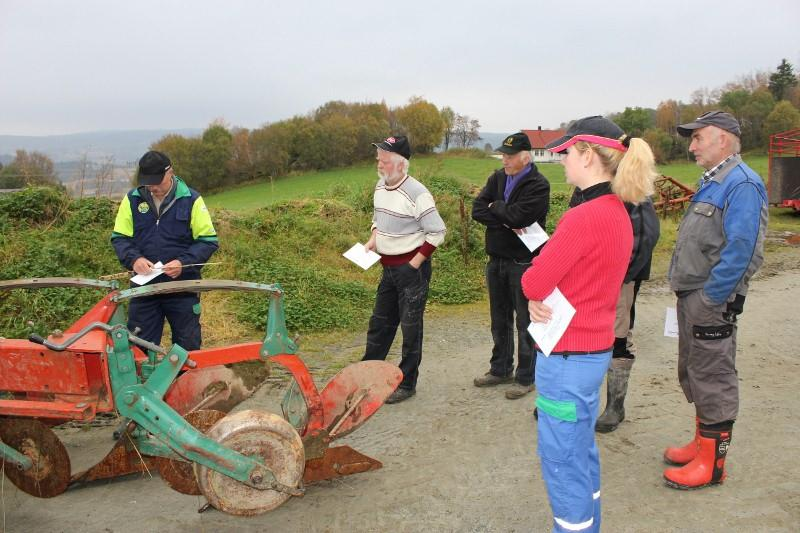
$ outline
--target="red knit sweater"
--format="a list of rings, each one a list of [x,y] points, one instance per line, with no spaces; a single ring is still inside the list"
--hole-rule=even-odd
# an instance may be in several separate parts
[[[530,300],[544,300],[557,286],[577,311],[566,331],[554,348],[554,352],[578,352],[611,349],[614,339],[614,325],[616,304],[627,267],[630,260],[633,241],[631,221],[622,202],[616,195],[607,194],[572,208],[563,215],[554,233],[522,278],[523,293]]]

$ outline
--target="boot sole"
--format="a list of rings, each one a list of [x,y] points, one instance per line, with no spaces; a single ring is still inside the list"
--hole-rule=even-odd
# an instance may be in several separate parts
[[[515,378],[511,377],[500,381],[488,383],[480,383],[473,381],[473,386],[480,388],[497,386],[499,385],[513,383]]]
[[[601,433],[609,433],[614,431],[618,428],[619,424],[611,426],[607,425],[596,425],[595,430],[596,432]]]
[[[515,400],[520,399],[528,395],[530,393],[523,393],[525,394],[517,395],[510,395],[506,394],[505,397],[506,399],[511,400]]]
[[[702,485],[694,486],[689,486],[680,484],[670,480],[664,476],[665,483],[668,487],[679,490],[685,490],[687,491],[700,489],[714,485],[719,485],[723,484],[725,478],[718,481],[712,481],[708,483]]]

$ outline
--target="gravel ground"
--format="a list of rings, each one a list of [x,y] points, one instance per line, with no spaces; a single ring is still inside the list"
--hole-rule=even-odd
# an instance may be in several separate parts
[[[342,441],[384,463],[383,469],[309,487],[304,498],[295,498],[268,514],[251,518],[232,517],[214,510],[196,513],[205,500],[172,492],[158,477],[137,476],[73,489],[54,499],[40,500],[21,493],[7,481],[2,486],[3,529],[10,532],[128,532],[313,531],[334,532],[433,531],[484,532],[549,531],[551,517],[537,459],[533,394],[515,402],[504,399],[504,387],[476,389],[471,380],[486,371],[491,347],[486,302],[476,305],[435,310],[427,316],[423,366],[416,396],[401,404],[385,406],[363,427]],[[617,532],[684,531],[796,531],[800,518],[800,482],[797,478],[800,431],[791,421],[800,409],[800,361],[798,313],[800,298],[800,247],[772,254],[752,286],[739,329],[738,365],[741,385],[741,410],[728,457],[729,478],[724,485],[693,492],[676,491],[663,486],[661,454],[665,446],[685,443],[693,433],[693,410],[680,391],[676,375],[677,339],[662,337],[665,308],[675,303],[664,282],[647,283],[639,297],[635,337],[638,353],[626,406],[627,418],[614,433],[598,436],[603,472],[603,530]],[[73,447],[108,446],[103,430],[63,432]],[[241,407],[275,410],[282,391],[272,385],[261,390]],[[362,333],[345,337],[330,351],[353,359],[362,349]],[[390,359],[398,359],[396,345]]]

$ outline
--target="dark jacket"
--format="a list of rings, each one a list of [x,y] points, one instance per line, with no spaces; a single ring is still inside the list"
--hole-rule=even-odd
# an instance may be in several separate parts
[[[489,177],[485,186],[473,202],[472,219],[486,226],[485,243],[486,253],[491,256],[529,262],[539,251],[530,252],[513,230],[527,227],[536,222],[544,229],[549,206],[550,185],[546,178],[539,172],[535,164],[531,163],[531,171],[522,177],[511,192],[508,203],[504,199],[506,176],[504,169],[498,169]]]
[[[649,198],[636,205],[626,202],[625,206],[630,216],[633,229],[634,241],[632,254],[624,282],[643,280],[649,280],[653,252],[660,235],[660,223],[652,202]]]
[[[154,263],[160,261],[165,264],[177,258],[184,265],[206,263],[218,247],[218,239],[203,199],[196,191],[190,188],[179,178],[174,177],[176,184],[162,202],[158,214],[151,195],[144,186],[131,190],[121,202],[111,239],[115,251],[122,265],[130,271],[136,259],[143,256]],[[175,281],[200,279],[200,267],[186,267]],[[160,275],[154,282],[172,281],[167,275]]]
[[[624,203],[631,220],[634,238],[632,251],[627,272],[624,279],[625,283],[638,280],[649,280],[653,252],[660,235],[660,224],[652,202],[649,198],[636,205],[628,202]],[[612,194],[610,183],[605,182],[590,187],[583,191],[576,188],[570,200],[569,207],[573,207],[603,194]]]

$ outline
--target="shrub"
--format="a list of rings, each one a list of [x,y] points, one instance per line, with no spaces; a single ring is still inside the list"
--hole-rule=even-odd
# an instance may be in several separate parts
[[[31,187],[12,194],[0,195],[0,211],[7,220],[23,224],[36,224],[56,222],[62,220],[70,199],[58,189],[47,187]]]

